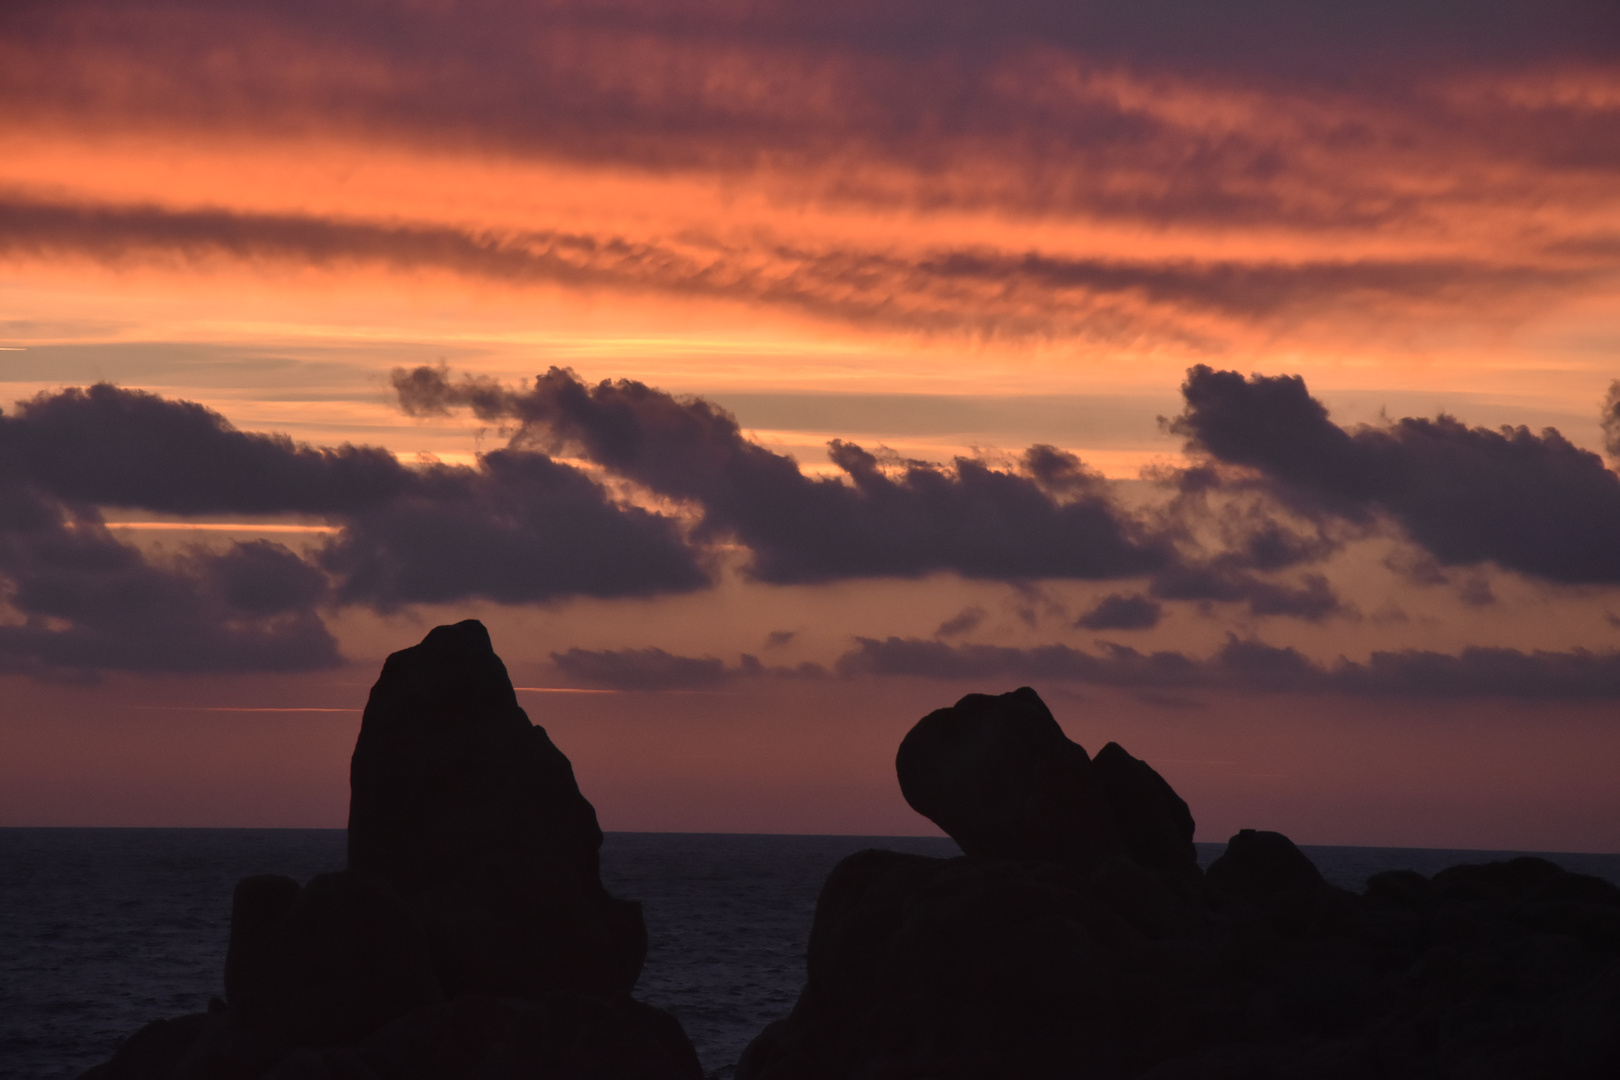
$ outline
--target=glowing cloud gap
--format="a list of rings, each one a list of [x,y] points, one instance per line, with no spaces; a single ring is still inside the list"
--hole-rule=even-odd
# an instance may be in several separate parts
[[[125,529],[139,531],[194,531],[330,534],[340,531],[340,527],[325,525],[223,523],[209,522],[108,521],[103,523],[106,529]]]

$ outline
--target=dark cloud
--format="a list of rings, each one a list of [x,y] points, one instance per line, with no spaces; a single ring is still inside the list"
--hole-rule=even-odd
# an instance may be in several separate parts
[[[617,689],[644,691],[706,689],[721,685],[734,675],[721,659],[713,658],[695,658],[673,655],[659,648],[594,651],[575,648],[551,655],[552,662],[564,675],[591,685]]]
[[[813,248],[773,241],[637,238],[556,231],[472,231],[450,226],[217,210],[181,210],[147,206],[54,203],[0,198],[0,252],[85,254],[108,262],[220,256],[247,261],[279,260],[320,267],[367,263],[403,270],[436,269],[478,278],[711,297],[788,308],[835,320],[924,330],[1008,336],[1078,335],[1098,338],[1196,335],[1206,332],[1180,325],[1190,312],[1254,323],[1333,309],[1380,311],[1385,318],[1416,303],[1473,313],[1487,296],[1497,304],[1580,283],[1596,271],[1462,260],[1247,262],[1148,261],[1053,256],[988,249],[927,251],[909,257],[886,248]]]
[[[40,393],[0,419],[0,467],[59,498],[76,503],[139,508],[166,513],[333,514],[349,512],[422,487],[417,474],[401,465],[388,451],[371,447],[314,448],[284,436],[240,432],[218,413],[202,405],[105,384]]]
[[[1265,580],[1245,572],[1232,570],[1219,565],[1203,566],[1183,565],[1161,573],[1151,581],[1150,590],[1157,598],[1205,603],[1242,603],[1254,616],[1284,616],[1318,622],[1331,616],[1353,614],[1335,593],[1324,576],[1317,574],[1304,574],[1301,584],[1296,586]]]
[[[481,457],[477,467],[405,466],[379,447],[310,447],[281,436],[239,432],[219,414],[193,403],[99,385],[38,395],[0,418],[0,616],[0,668],[48,674],[105,668],[139,670],[289,670],[337,664],[337,647],[318,614],[327,605],[363,603],[386,611],[408,604],[483,599],[520,604],[572,595],[643,596],[704,587],[711,579],[675,519],[619,503],[585,473],[530,451],[501,451]],[[117,539],[102,525],[101,505],[183,515],[214,513],[317,516],[341,528],[311,559],[264,541],[152,557]]]
[[[1162,616],[1162,606],[1141,594],[1124,595],[1115,593],[1106,596],[1081,616],[1074,624],[1078,627],[1096,630],[1130,630],[1151,629],[1157,626]]]
[[[1562,583],[1620,582],[1620,478],[1595,454],[1575,446],[1551,427],[1536,435],[1523,427],[1471,428],[1448,416],[1346,430],[1334,424],[1299,376],[1243,376],[1202,366],[1191,369],[1183,388],[1187,408],[1170,426],[1188,439],[1188,448],[1227,464],[1256,470],[1275,497],[1297,512],[1367,523],[1384,514],[1442,565],[1468,565],[1488,561],[1519,572]]]
[[[776,630],[768,633],[765,642],[766,648],[778,648],[783,647],[792,642],[797,635],[797,631]]]
[[[751,654],[741,654],[737,665],[727,665],[723,660],[711,657],[695,658],[676,655],[659,648],[612,650],[573,649],[551,654],[552,664],[565,676],[593,687],[638,691],[667,691],[714,689],[739,679],[769,678],[790,679],[825,679],[829,674],[820,664],[804,663],[794,667],[765,665]]]
[[[1196,662],[1176,652],[1142,653],[1124,646],[1106,645],[1100,655],[1057,643],[1027,648],[974,644],[951,645],[941,641],[892,637],[885,639],[857,638],[857,647],[840,657],[835,668],[845,678],[863,675],[914,676],[943,679],[983,680],[1008,678],[1016,671],[1023,680],[1059,680],[1134,687],[1202,686],[1209,680]]]
[[[886,459],[846,441],[829,443],[829,455],[849,480],[807,477],[793,460],[748,440],[731,414],[700,398],[679,398],[627,379],[586,385],[571,372],[553,367],[525,391],[509,390],[483,380],[452,380],[442,368],[395,372],[401,406],[415,415],[466,407],[483,419],[513,426],[512,445],[575,453],[662,496],[693,503],[702,513],[696,532],[701,539],[736,538],[752,552],[751,572],[762,581],[796,583],[879,576],[913,577],[947,569],[968,577],[1008,580],[1047,578],[1105,579],[1138,575],[1167,565],[1170,548],[1114,503],[1108,482],[1065,452],[1039,446],[1025,453],[1022,472],[1002,471],[976,459],[958,458],[949,466]]]
[[[948,680],[1067,681],[1153,690],[1194,688],[1405,697],[1563,699],[1620,698],[1620,653],[1578,649],[1560,652],[1475,647],[1452,654],[1415,650],[1376,652],[1364,663],[1345,660],[1320,665],[1296,650],[1233,638],[1208,659],[1195,659],[1178,652],[1144,652],[1105,642],[1097,654],[1059,644],[1022,648],[889,637],[885,639],[857,638],[857,647],[840,658],[836,667],[842,676],[908,676]]]
[[[85,678],[102,669],[145,671],[291,671],[329,667],[341,662],[336,643],[315,612],[326,591],[325,577],[285,547],[263,541],[233,544],[222,551],[189,550],[166,560],[156,560],[113,538],[93,510],[71,510],[12,481],[0,480],[0,608],[8,617],[0,622],[0,669],[53,678]]]
[[[1562,652],[1536,650],[1529,652],[1504,648],[1469,648],[1456,655],[1422,651],[1376,652],[1366,664],[1343,664],[1329,673],[1332,683],[1350,692],[1415,696],[1494,696],[1532,698],[1610,698],[1620,696],[1620,654],[1579,649]]]
[[[582,472],[532,452],[502,450],[482,455],[477,470],[434,468],[453,479],[426,494],[403,496],[344,516],[345,529],[319,555],[320,563],[339,580],[338,599],[388,609],[415,603],[445,603],[477,597],[504,603],[527,603],[574,595],[610,598],[687,591],[709,585],[709,578],[671,518],[612,501],[606,491]]]
[[[985,620],[986,613],[982,607],[970,606],[942,622],[935,632],[935,636],[943,638],[961,635],[975,629]]]
[[[586,474],[532,452],[502,451],[482,457],[476,467],[403,466],[388,451],[373,447],[314,448],[281,436],[239,432],[222,415],[196,404],[101,384],[37,395],[0,420],[0,470],[66,503],[129,507],[168,513],[307,514],[339,523],[344,529],[320,555],[320,563],[338,578],[337,600],[381,607],[482,598],[517,604],[569,595],[613,597],[686,590],[708,584],[708,577],[672,519],[617,502]]]

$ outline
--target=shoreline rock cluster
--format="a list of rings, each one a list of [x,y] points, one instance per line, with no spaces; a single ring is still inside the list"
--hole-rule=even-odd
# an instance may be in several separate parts
[[[1205,872],[1196,861],[1191,810],[1152,767],[1111,742],[1093,756],[1069,739],[1033,689],[973,696],[923,717],[901,743],[895,765],[904,798],[955,840],[964,854],[948,859],[868,849],[834,868],[819,896],[808,948],[806,984],[792,1013],[762,1030],[738,1062],[735,1080],[1440,1080],[1593,1080],[1620,1076],[1620,887],[1532,858],[1448,869],[1430,878],[1405,870],[1374,875],[1359,895],[1332,886],[1284,835],[1244,829]],[[147,1024],[85,1080],[702,1080],[698,1058],[676,1018],[631,996],[648,947],[639,905],[607,894],[597,866],[602,834],[566,758],[522,710],[483,626],[472,620],[432,630],[421,644],[391,655],[371,692],[352,761],[348,867],[304,884],[277,875],[245,878],[235,891],[224,995],[205,1013]]]
[[[1093,758],[1067,738],[1032,689],[996,696],[972,695],[921,720],[901,745],[896,767],[907,802],[955,838],[965,855],[949,860],[871,850],[849,857],[831,873],[818,904],[807,956],[807,983],[792,1015],[765,1028],[740,1061],[735,1080],[1007,1080],[1048,1077],[1129,1080],[1365,1080],[1369,1078],[1576,1079],[1620,1076],[1620,887],[1532,858],[1448,869],[1430,879],[1409,870],[1376,874],[1361,895],[1333,887],[1287,836],[1243,829],[1204,873],[1195,862],[1191,812],[1152,768],[1111,742]]]

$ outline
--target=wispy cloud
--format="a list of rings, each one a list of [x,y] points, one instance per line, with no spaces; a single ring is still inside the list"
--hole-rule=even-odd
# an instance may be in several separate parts
[[[1525,314],[1533,302],[1602,280],[1604,267],[1516,263],[1470,257],[1205,259],[1065,255],[984,247],[953,248],[877,242],[863,247],[806,238],[660,236],[498,229],[231,210],[50,202],[0,198],[0,256],[89,257],[116,266],[185,264],[207,259],[289,263],[335,270],[374,265],[402,272],[435,271],[506,283],[535,283],[736,301],[858,325],[995,337],[1157,338],[1199,344],[1227,327],[1382,313],[1384,318],[1454,317],[1490,303],[1500,319]]]
[[[19,120],[119,127],[313,133],[662,170],[797,174],[824,196],[923,206],[981,203],[1165,220],[1191,218],[1366,226],[1423,214],[1438,204],[1534,203],[1530,190],[1613,170],[1614,59],[1602,46],[1620,31],[1610,4],[1497,5],[1486,20],[1386,0],[1351,16],[1325,3],[1252,2],[1216,11],[1189,1],[1144,9],[1038,0],[954,4],[948,16],[918,0],[808,8],[787,3],[524,3],[364,4],[338,14],[296,2],[172,3],[157,9],[81,0],[15,8],[0,30],[0,105]]]

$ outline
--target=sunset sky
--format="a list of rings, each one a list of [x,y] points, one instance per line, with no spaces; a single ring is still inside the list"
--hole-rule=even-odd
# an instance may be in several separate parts
[[[349,751],[380,660],[444,621],[483,619],[531,714],[569,756],[606,829],[897,834],[934,831],[899,798],[892,752],[916,718],[967,693],[1035,686],[1072,737],[1093,753],[1111,739],[1152,763],[1192,805],[1201,841],[1259,826],[1308,842],[1620,852],[1620,15],[1611,0],[1249,0],[1245,2],[577,0],[11,1],[0,22],[0,825],[343,825]]]

